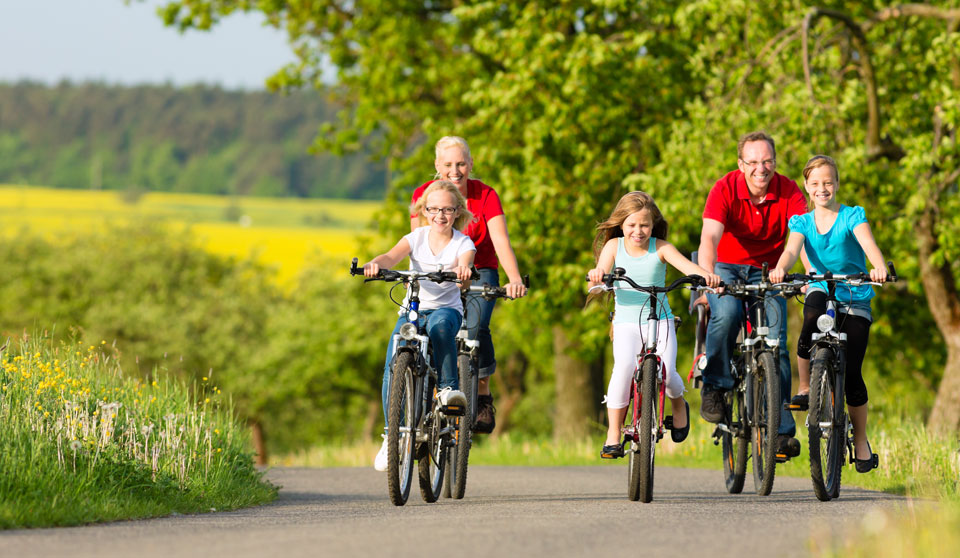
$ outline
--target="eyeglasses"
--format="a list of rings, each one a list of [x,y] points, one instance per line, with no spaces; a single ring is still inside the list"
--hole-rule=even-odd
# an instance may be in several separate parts
[[[746,166],[750,168],[755,168],[761,165],[766,168],[774,167],[775,163],[775,159],[767,159],[760,161],[745,161],[741,158],[741,162]]]
[[[435,215],[441,212],[445,215],[452,215],[459,209],[456,207],[446,207],[442,208],[434,207],[425,207],[424,210],[428,215]]]

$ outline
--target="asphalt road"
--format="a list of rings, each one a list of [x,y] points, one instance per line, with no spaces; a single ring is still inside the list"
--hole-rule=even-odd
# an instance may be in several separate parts
[[[515,556],[575,557],[627,552],[646,556],[733,557],[808,556],[810,541],[860,522],[874,507],[891,508],[904,503],[899,497],[843,486],[840,499],[825,503],[815,499],[808,479],[777,477],[772,495],[763,498],[752,493],[752,477],[748,477],[744,495],[726,494],[720,471],[657,468],[654,501],[646,505],[626,499],[626,465],[614,466],[538,468],[526,467],[470,467],[466,498],[425,504],[415,485],[406,506],[397,508],[388,501],[385,476],[369,468],[310,469],[281,468],[269,470],[268,477],[282,488],[278,499],[270,505],[240,511],[122,522],[82,527],[0,532],[0,558],[60,556],[74,558],[228,556],[232,558],[281,556],[396,557],[453,556],[457,558]]]

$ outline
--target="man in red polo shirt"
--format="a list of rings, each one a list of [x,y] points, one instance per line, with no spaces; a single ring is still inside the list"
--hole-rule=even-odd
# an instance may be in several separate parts
[[[717,181],[709,193],[703,213],[703,224],[697,262],[706,270],[717,274],[727,283],[738,281],[757,284],[761,278],[761,266],[765,261],[773,269],[783,250],[790,217],[807,212],[806,200],[795,182],[775,172],[776,156],[774,140],[764,132],[752,132],[741,137],[738,143],[738,168]],[[743,317],[742,303],[738,298],[707,294],[711,312],[706,338],[706,366],[702,372],[702,393],[701,416],[709,422],[716,423],[722,419],[724,411],[724,392],[734,387],[729,368],[729,361]],[[786,340],[786,299],[768,298],[766,314],[771,331],[779,331],[780,355],[781,400],[786,401],[791,394],[791,370]],[[795,436],[796,427],[792,414],[782,409],[777,453],[788,458],[799,455],[800,445]]]

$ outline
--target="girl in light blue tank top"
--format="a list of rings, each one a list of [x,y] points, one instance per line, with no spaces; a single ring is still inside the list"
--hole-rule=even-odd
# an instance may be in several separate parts
[[[618,267],[624,268],[628,276],[640,285],[665,286],[667,262],[684,274],[704,276],[710,286],[718,286],[720,279],[690,261],[665,239],[669,226],[649,194],[637,191],[629,193],[622,197],[609,218],[598,226],[594,246],[597,265],[587,273],[592,285],[600,283],[603,275]],[[638,356],[643,351],[645,328],[649,315],[649,295],[635,291],[617,290],[613,328],[614,365],[605,400],[608,413],[608,432],[601,454],[604,459],[624,456],[621,430],[629,402],[629,391]],[[666,393],[671,402],[674,427],[670,434],[675,443],[683,441],[689,432],[689,408],[683,397],[684,387],[682,379],[676,371],[676,340],[672,315],[665,296],[658,299],[658,328],[657,351],[667,370]]]

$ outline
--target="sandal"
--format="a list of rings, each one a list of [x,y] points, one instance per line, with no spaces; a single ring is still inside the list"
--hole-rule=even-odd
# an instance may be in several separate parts
[[[687,413],[687,424],[682,428],[674,428],[672,424],[672,416],[670,417],[671,421],[670,427],[671,431],[671,438],[673,442],[678,443],[683,442],[688,436],[690,428],[690,416],[689,405],[685,400],[684,402]]]
[[[867,473],[879,467],[879,458],[878,454],[872,452],[872,448],[868,441],[868,450],[870,453],[871,457],[867,459],[860,459],[853,457],[857,473]],[[855,449],[854,451],[854,457],[855,455]]]
[[[784,405],[785,410],[792,411],[807,411],[809,406],[809,393],[802,394],[798,394],[792,397],[790,401]]]
[[[621,458],[625,456],[624,447],[622,443],[617,443],[619,444],[604,445],[601,452],[601,458],[606,459],[610,459]]]

